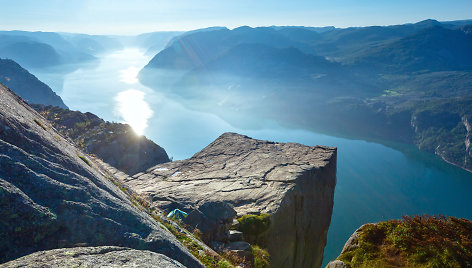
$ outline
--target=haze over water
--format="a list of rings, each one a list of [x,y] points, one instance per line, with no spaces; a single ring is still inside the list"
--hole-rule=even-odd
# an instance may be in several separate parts
[[[468,193],[472,187],[472,174],[445,163],[435,156],[418,151],[413,146],[396,145],[402,152],[380,144],[358,140],[339,138],[303,130],[283,128],[274,122],[267,122],[263,129],[253,130],[235,128],[215,115],[188,109],[182,105],[177,97],[168,95],[146,87],[139,83],[136,76],[140,69],[151,59],[137,48],[129,48],[99,56],[101,62],[97,65],[85,65],[74,72],[64,76],[60,74],[33,72],[38,78],[51,86],[71,109],[93,113],[109,121],[129,123],[137,133],[145,135],[167,150],[168,155],[176,159],[186,159],[203,148],[223,133],[229,131],[247,135],[254,138],[271,140],[281,142],[297,142],[309,145],[325,145],[338,147],[338,182],[336,188],[334,208],[325,254],[324,264],[338,256],[348,237],[362,224],[397,218],[409,214],[441,214],[472,219],[472,196]]]

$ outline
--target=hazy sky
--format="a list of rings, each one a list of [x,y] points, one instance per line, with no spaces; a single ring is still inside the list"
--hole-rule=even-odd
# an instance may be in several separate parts
[[[323,26],[332,25],[337,27],[398,24],[418,21],[429,18],[444,20],[472,19],[472,0],[307,0],[286,0],[282,1],[256,0],[173,0],[169,1],[153,0],[0,0],[1,13],[0,20],[0,30],[10,30],[14,29],[29,30],[76,32],[102,34],[133,34],[163,30],[187,30],[211,26],[225,26],[232,28],[243,25],[255,26],[288,25]]]

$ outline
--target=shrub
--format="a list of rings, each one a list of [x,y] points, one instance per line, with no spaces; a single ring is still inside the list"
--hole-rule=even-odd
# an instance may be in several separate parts
[[[254,235],[256,236],[261,234],[269,229],[271,223],[270,219],[270,215],[264,213],[260,215],[244,215],[238,219],[239,223],[240,223],[239,227],[239,231],[244,232],[242,233],[250,235]]]
[[[76,155],[89,166],[91,167],[91,164],[87,158],[81,155]]]
[[[254,257],[254,267],[257,268],[266,268],[270,267],[270,258],[269,254],[266,249],[261,249],[259,246],[255,245],[253,246],[251,246],[251,250]]]
[[[350,267],[397,267],[401,266],[416,267],[472,267],[472,222],[468,220],[442,216],[417,216],[406,216],[401,220],[392,220],[375,224],[370,224],[364,227],[359,235],[358,247],[340,255],[339,259],[345,262]]]

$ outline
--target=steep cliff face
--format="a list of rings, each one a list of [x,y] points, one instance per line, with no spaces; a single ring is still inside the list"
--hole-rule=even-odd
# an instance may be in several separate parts
[[[106,245],[123,246],[138,249],[146,249],[163,254],[178,261],[186,266],[201,267],[200,263],[167,231],[147,214],[137,209],[120,189],[102,174],[90,158],[65,139],[42,117],[11,91],[0,85],[0,263],[37,251],[64,247],[85,246],[102,246]]]
[[[49,105],[67,108],[62,99],[48,86],[42,82],[13,60],[5,59],[0,59],[0,83],[5,85],[29,103]]]
[[[107,122],[92,113],[83,113],[58,107],[39,105],[31,105],[34,109],[51,122],[56,129],[67,137],[71,138],[78,147],[87,152],[95,155],[124,172],[131,175],[141,172],[157,164],[168,162],[170,161],[165,150],[157,144],[143,136],[137,136],[130,126],[125,124]]]
[[[204,149],[187,160],[171,162],[155,166],[144,173],[139,173],[132,177],[122,178],[124,183],[143,197],[151,202],[154,207],[167,211],[177,208],[188,211],[210,201],[222,201],[232,204],[238,215],[257,213],[271,213],[271,226],[265,235],[273,267],[320,267],[322,260],[323,250],[326,243],[326,236],[331,218],[336,180],[336,148],[317,146],[312,147],[291,143],[278,143],[253,139],[234,133],[225,133]]]
[[[334,196],[334,189],[336,182],[336,155],[334,154],[329,161],[320,167],[315,167],[305,170],[296,178],[294,187],[285,196],[276,212],[272,218],[273,228],[270,229],[268,235],[268,249],[272,256],[273,262],[281,267],[320,267],[321,265],[327,233],[331,218]]]
[[[465,145],[466,149],[464,159],[464,163],[463,165],[467,170],[472,171],[472,127],[470,122],[467,116],[462,116],[462,121],[467,132],[465,139]]]

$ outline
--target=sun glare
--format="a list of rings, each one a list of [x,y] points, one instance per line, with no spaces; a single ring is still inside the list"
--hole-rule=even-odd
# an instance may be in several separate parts
[[[138,80],[137,76],[140,70],[140,68],[134,67],[130,67],[126,69],[120,71],[120,81],[121,81],[128,84],[135,84],[139,81]]]
[[[125,123],[129,124],[138,135],[143,135],[144,131],[148,126],[147,121],[153,116],[153,111],[145,100],[145,93],[141,91],[133,89],[128,89],[130,90],[123,91],[116,95],[115,99],[116,103],[115,112],[122,118]]]

